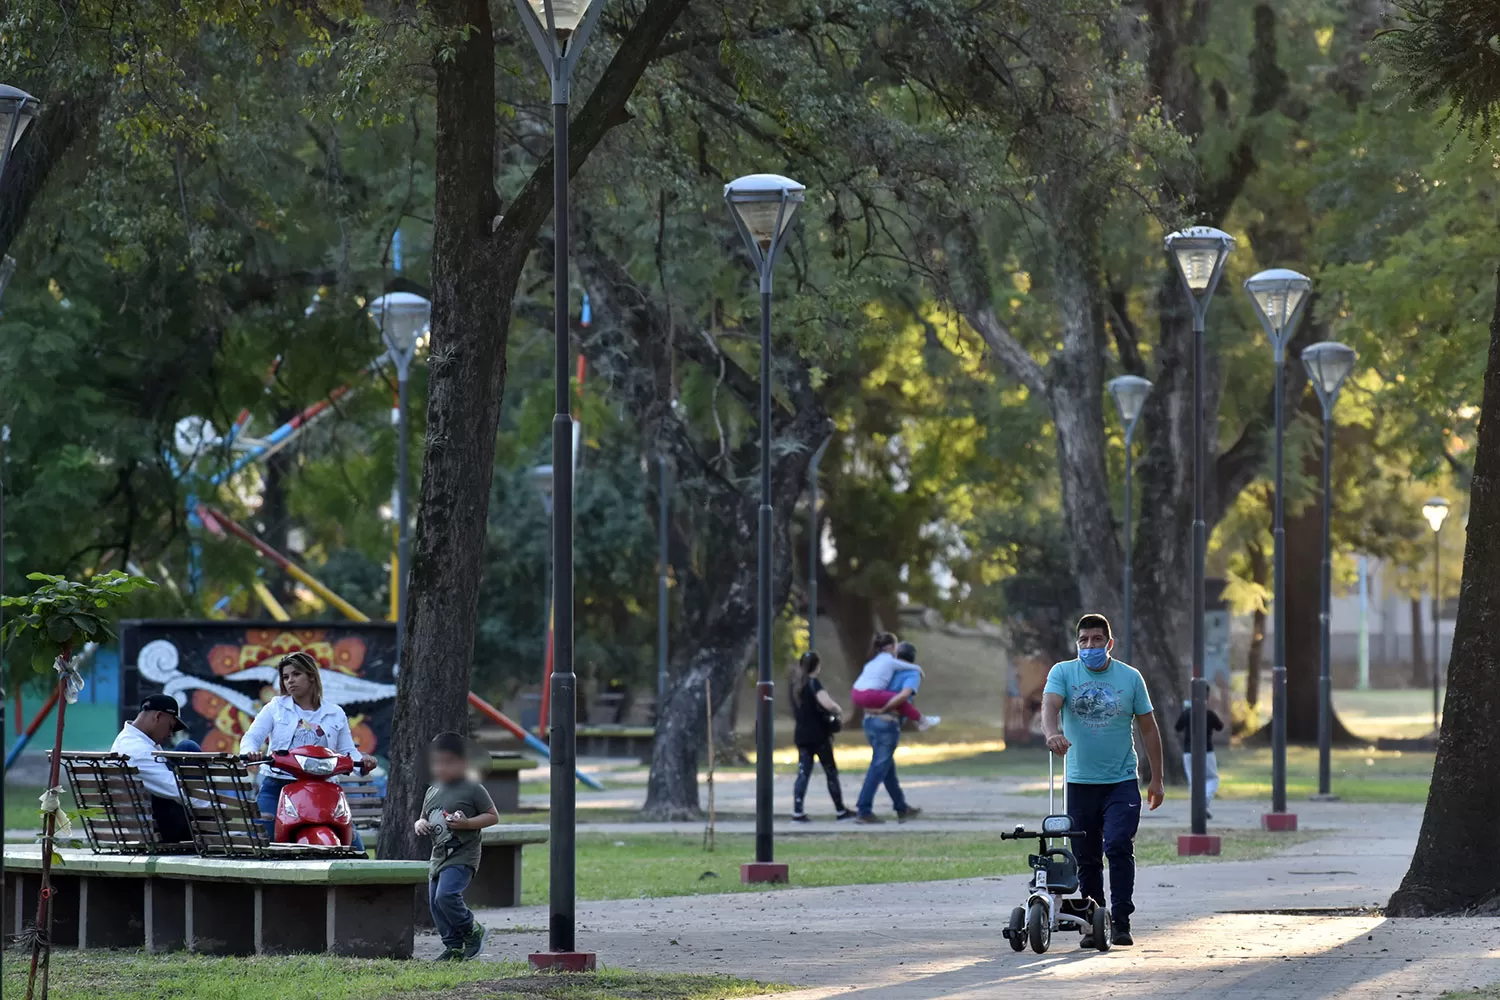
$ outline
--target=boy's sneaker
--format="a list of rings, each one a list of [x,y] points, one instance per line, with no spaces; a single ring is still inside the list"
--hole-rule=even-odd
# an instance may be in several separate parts
[[[935,727],[941,723],[941,717],[932,715],[923,715],[917,726],[918,732],[924,732]]]
[[[803,823],[810,823],[811,821],[810,817],[804,813],[795,813],[791,815],[792,822]]]
[[[921,807],[909,807],[898,814],[898,822],[903,823],[909,820],[915,819],[921,815],[922,811]]]
[[[433,959],[433,961],[460,961],[464,959],[464,953],[463,949],[457,948],[450,948],[445,950]]]
[[[482,949],[486,934],[486,928],[476,921],[465,940],[465,944],[459,956],[462,959],[471,959],[477,957]]]
[[[853,820],[858,818],[858,813],[852,810],[846,808],[837,814],[836,819],[840,821]]]

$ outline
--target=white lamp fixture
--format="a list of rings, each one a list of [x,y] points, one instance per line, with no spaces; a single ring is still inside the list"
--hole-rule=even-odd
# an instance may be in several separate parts
[[[588,11],[590,0],[552,0],[551,4],[544,0],[526,0],[538,21],[549,26],[554,34],[561,40],[568,38],[576,30]]]
[[[1227,233],[1213,227],[1198,226],[1176,231],[1165,238],[1165,247],[1171,256],[1188,291],[1195,302],[1204,304],[1211,297],[1221,275],[1224,262],[1235,244],[1234,238]]]
[[[1422,511],[1423,515],[1434,532],[1439,531],[1448,515],[1450,508],[1449,502],[1444,497],[1436,496],[1429,499],[1424,503]]]
[[[1282,268],[1261,271],[1244,282],[1244,286],[1254,305],[1258,316],[1279,360],[1287,340],[1294,330],[1302,309],[1308,299],[1312,284],[1311,279],[1293,270]]]
[[[784,176],[772,174],[754,174],[738,178],[725,186],[724,195],[737,226],[759,261],[771,258],[797,208],[805,199],[805,186]]]
[[[1122,421],[1128,427],[1132,427],[1139,416],[1153,383],[1143,377],[1132,375],[1123,375],[1110,380],[1107,386],[1115,401]]]
[[[28,127],[40,111],[40,102],[31,95],[13,86],[0,84],[0,135],[5,143],[0,149],[0,178],[3,178],[3,167],[9,153],[19,142]]]
[[[1311,345],[1302,351],[1301,358],[1309,378],[1325,408],[1330,410],[1345,379],[1353,368],[1356,358],[1355,350],[1341,343],[1326,341]]]
[[[407,292],[390,292],[375,299],[367,305],[366,312],[381,331],[383,341],[398,361],[409,360],[414,350],[417,339],[430,328],[431,302],[422,296]]]

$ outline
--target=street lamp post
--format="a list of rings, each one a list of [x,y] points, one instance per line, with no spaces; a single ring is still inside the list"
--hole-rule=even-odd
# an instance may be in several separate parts
[[[772,277],[776,256],[784,242],[792,215],[805,198],[805,186],[785,177],[768,173],[740,177],[725,186],[724,194],[731,215],[759,272],[761,301],[759,422],[760,426],[761,502],[758,511],[758,554],[757,565],[758,603],[757,764],[755,862],[742,865],[742,883],[788,881],[787,865],[774,863],[772,818],[773,808],[772,737],[773,716],[771,571],[772,551],[771,415],[772,411],[771,364],[771,315]]]
[[[1440,638],[1441,581],[1440,568],[1440,531],[1450,509],[1448,501],[1440,495],[1425,501],[1423,508],[1423,514],[1433,531],[1434,545],[1434,578],[1432,624],[1433,633],[1432,674],[1432,702],[1434,739],[1440,730],[1440,692],[1441,674],[1439,664]]]
[[[659,720],[665,702],[668,677],[669,653],[669,514],[668,467],[665,455],[659,455],[658,462],[658,644],[656,715]]]
[[[549,951],[529,955],[532,967],[573,970],[592,969],[596,963],[594,954],[575,951],[576,835],[576,680],[573,645],[573,429],[569,401],[570,357],[568,211],[569,158],[568,121],[571,76],[602,11],[603,0],[514,0],[515,6],[550,78],[554,133],[554,345],[555,355],[552,465],[554,474],[553,563],[554,667],[550,682],[549,743],[550,752],[550,800]]]
[[[1207,308],[1221,277],[1224,264],[1236,241],[1230,235],[1218,229],[1200,226],[1177,231],[1166,238],[1165,245],[1189,295],[1193,316],[1193,516],[1192,533],[1193,555],[1192,599],[1191,762],[1191,834],[1179,837],[1179,854],[1219,854],[1219,838],[1207,835],[1206,762],[1208,683],[1205,674],[1205,590],[1206,527],[1204,517],[1204,321]]]
[[[1296,831],[1297,815],[1288,812],[1286,796],[1286,756],[1287,712],[1285,618],[1284,440],[1285,346],[1295,330],[1311,289],[1311,280],[1292,269],[1264,269],[1246,281],[1244,285],[1273,349],[1275,369],[1274,401],[1275,441],[1273,521],[1273,614],[1272,719],[1272,811],[1262,816],[1262,828],[1271,831]]]
[[[1323,417],[1322,515],[1323,536],[1321,565],[1319,711],[1318,733],[1319,741],[1319,788],[1316,799],[1333,800],[1331,789],[1331,739],[1332,727],[1330,635],[1331,599],[1331,459],[1333,414],[1340,388],[1353,367],[1356,356],[1352,348],[1338,342],[1320,342],[1304,349],[1300,357],[1322,405]]]
[[[397,651],[398,665],[403,656],[406,633],[406,595],[409,570],[409,477],[408,406],[409,372],[418,339],[430,328],[431,302],[421,296],[407,292],[390,292],[368,303],[367,312],[380,330],[383,340],[396,367],[398,379],[398,405],[391,415],[398,437],[398,473],[395,514],[398,528],[397,578]]]
[[[822,459],[832,439],[831,434],[816,449],[810,461],[809,472],[810,496],[809,517],[808,570],[808,642],[810,651],[816,650],[816,620],[818,612],[817,577],[820,563],[819,480],[819,472]]]
[[[1111,380],[1107,386],[1115,401],[1124,428],[1125,474],[1124,519],[1123,620],[1122,659],[1127,663],[1133,663],[1132,566],[1133,532],[1132,526],[1133,482],[1133,434],[1145,401],[1153,384],[1142,376],[1122,375]]]

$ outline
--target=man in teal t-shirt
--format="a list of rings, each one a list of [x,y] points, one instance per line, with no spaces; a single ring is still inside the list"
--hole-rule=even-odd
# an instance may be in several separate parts
[[[1073,829],[1084,832],[1072,839],[1083,895],[1104,906],[1103,859],[1109,858],[1112,934],[1114,944],[1133,945],[1130,929],[1134,875],[1133,840],[1138,828],[1141,800],[1137,776],[1137,759],[1132,740],[1132,721],[1138,723],[1153,775],[1146,794],[1152,811],[1163,801],[1161,738],[1143,676],[1134,668],[1109,657],[1113,644],[1109,622],[1103,615],[1086,614],[1077,622],[1078,659],[1056,663],[1049,672],[1043,698],[1043,729],[1049,750],[1066,756],[1067,809]],[[1092,934],[1084,935],[1081,947],[1094,948]]]

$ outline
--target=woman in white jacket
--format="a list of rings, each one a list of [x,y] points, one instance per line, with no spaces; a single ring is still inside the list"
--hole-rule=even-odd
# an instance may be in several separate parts
[[[277,669],[279,695],[264,705],[241,741],[240,752],[244,756],[263,757],[267,747],[272,751],[301,746],[320,746],[355,758],[362,773],[367,773],[377,765],[374,758],[361,755],[354,743],[346,714],[339,705],[324,702],[320,669],[311,655],[298,651],[283,657]],[[296,779],[266,763],[262,769],[262,779],[258,795],[258,806],[269,837],[274,835],[274,820],[282,787]],[[363,847],[357,831],[354,835],[354,847]]]

